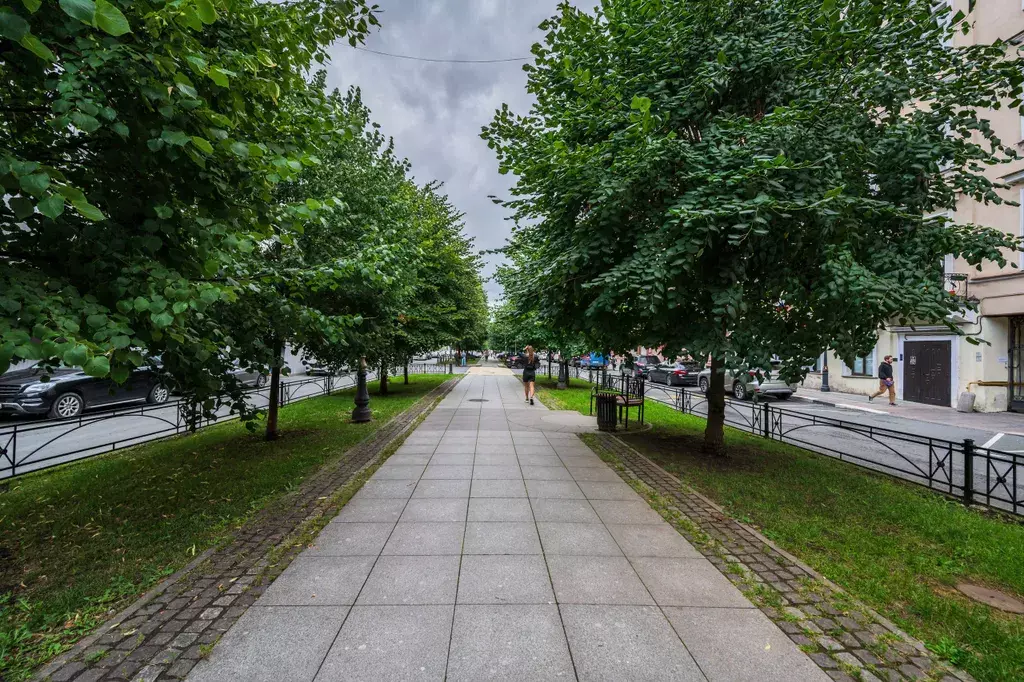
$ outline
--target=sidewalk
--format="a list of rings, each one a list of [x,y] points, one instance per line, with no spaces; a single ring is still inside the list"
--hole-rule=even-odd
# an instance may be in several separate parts
[[[810,402],[832,406],[894,416],[948,426],[1020,435],[1024,435],[1024,414],[1004,412],[992,413],[975,412],[971,413],[962,413],[951,407],[942,407],[910,402],[900,402],[894,407],[889,405],[884,395],[870,402],[866,395],[837,392],[827,392],[800,386],[792,397],[793,401]]]
[[[711,564],[570,431],[592,428],[592,420],[524,404],[520,381],[506,370],[483,366],[467,375],[318,537],[267,590],[188,678],[191,682],[390,680],[686,680],[826,681],[830,678]]]

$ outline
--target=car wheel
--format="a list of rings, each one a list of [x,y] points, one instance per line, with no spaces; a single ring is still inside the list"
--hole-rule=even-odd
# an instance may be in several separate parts
[[[154,385],[148,394],[146,402],[150,404],[162,404],[168,401],[170,395],[170,391],[166,387],[161,384]]]
[[[699,390],[703,393],[707,393],[709,389],[709,382],[707,378],[700,378],[699,381]]]
[[[257,377],[255,381],[255,386],[258,388],[264,388],[267,384],[269,380],[268,375],[260,373]]]
[[[84,401],[77,393],[66,393],[57,397],[51,407],[49,413],[50,418],[63,419],[73,418],[80,415],[84,408]]]
[[[777,394],[775,397],[779,400],[788,400],[791,396],[793,394],[786,394],[782,393],[784,394]]]
[[[736,400],[745,400],[748,396],[746,386],[742,381],[738,381],[734,383],[733,390],[733,394]]]

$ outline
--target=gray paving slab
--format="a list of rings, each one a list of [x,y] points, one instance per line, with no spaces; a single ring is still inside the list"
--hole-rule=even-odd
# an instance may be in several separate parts
[[[205,660],[200,661],[187,678],[192,682],[263,682],[304,681],[312,680],[342,625],[350,607],[299,606],[295,607],[270,607],[254,606],[249,608],[226,634]]]
[[[428,465],[423,473],[423,480],[449,480],[470,479],[473,474],[473,465],[438,465],[432,463]]]
[[[548,680],[573,680],[573,667],[557,607],[553,605],[511,605],[489,606],[456,605],[447,679],[452,681],[503,680],[519,681]]]
[[[389,522],[382,523],[350,522],[328,524],[304,553],[313,556],[375,556],[379,554],[390,536],[396,524]]]
[[[706,558],[675,558],[641,557],[630,559],[631,564],[659,606],[669,606],[754,608],[753,604],[716,568]]]
[[[456,465],[469,466],[473,466],[475,455],[468,453],[464,454],[434,454],[430,461],[430,465],[449,466]]]
[[[572,481],[552,481],[530,480],[526,482],[526,487],[529,497],[534,498],[584,499],[586,498],[578,485]]]
[[[465,522],[469,498],[417,498],[409,501],[401,518],[401,522]]]
[[[613,606],[561,605],[560,610],[579,680],[617,682],[628,680],[638,682],[705,682],[705,678],[692,657],[658,608],[639,606]]]
[[[600,520],[590,502],[584,499],[534,498],[529,501],[532,506],[534,517],[537,522],[586,523],[599,524]]]
[[[420,606],[355,606],[329,652],[315,682],[377,682],[383,680],[440,680],[444,678],[447,662],[454,607],[450,605]]]
[[[419,498],[436,498],[469,497],[470,486],[471,482],[468,478],[460,480],[422,480],[418,483],[412,496],[414,499]]]
[[[604,556],[623,556],[623,553],[603,523],[567,522],[538,522],[538,527],[545,555]],[[558,500],[571,503],[574,500]]]
[[[327,606],[352,605],[376,561],[376,556],[358,556],[340,557],[303,554],[292,562],[289,566],[270,586],[261,598],[261,605],[288,606],[310,606],[314,605]]]
[[[382,555],[461,555],[465,521],[452,523],[438,522],[409,522],[399,521],[383,549]]]
[[[627,557],[655,557],[702,558],[703,556],[695,549],[672,527],[666,523],[661,525],[645,524],[609,524],[607,528]]]
[[[544,556],[537,555],[479,555],[463,557],[458,586],[458,603],[481,604],[554,604],[554,596]]]
[[[399,447],[395,452],[396,455],[401,455],[432,454],[436,448],[436,444],[422,443],[417,443],[415,444],[407,442]]]
[[[523,479],[530,480],[572,481],[573,478],[568,470],[560,464],[556,466],[540,466],[532,465],[522,466]]]
[[[482,465],[478,463],[473,467],[472,477],[476,480],[502,480],[522,478],[522,476],[519,465],[516,463],[501,465]]]
[[[381,480],[372,478],[366,482],[353,499],[358,498],[400,498],[407,499],[411,496],[416,485],[416,481],[398,480]]]
[[[580,482],[615,482],[621,480],[617,473],[604,465],[600,466],[591,466],[583,467],[574,465],[567,469],[575,481]]]
[[[403,465],[393,464],[389,466],[383,466],[373,475],[373,479],[378,480],[418,480],[424,472],[425,467],[422,465]]]
[[[653,605],[654,601],[625,557],[546,555],[549,569],[557,600],[560,604],[614,604]]]
[[[621,480],[614,482],[602,482],[582,481],[577,484],[587,498],[591,500],[601,499],[614,500],[631,500],[639,498],[638,494],[627,484]]]
[[[496,498],[477,497],[469,499],[468,522],[531,522],[534,518],[529,499],[524,498]]]
[[[457,590],[460,556],[381,556],[377,561],[356,601],[360,605],[427,604],[454,604]]]
[[[514,452],[504,453],[482,453],[478,452],[475,456],[474,464],[479,467],[482,466],[494,466],[515,467],[519,467],[519,461]],[[518,473],[511,477],[519,477]]]
[[[472,481],[472,488],[471,497],[496,498],[511,498],[516,497],[523,498],[527,498],[527,492],[523,481],[520,477],[519,479],[497,480],[492,480],[476,479]]]
[[[381,468],[385,468],[397,466],[406,466],[410,465],[425,466],[431,458],[432,454],[394,454],[385,461]]]
[[[650,506],[647,502],[641,499],[633,500],[593,500],[589,502],[602,521],[607,524],[643,524],[660,525],[665,523],[664,519],[656,512]]]
[[[536,525],[532,522],[469,522],[466,527],[463,553],[467,555],[476,554],[541,554],[541,547]]]
[[[664,608],[664,612],[696,661],[710,682],[825,682],[831,679],[760,611],[754,609],[686,608]]]
[[[333,519],[331,523],[348,522],[385,522],[396,523],[400,517],[408,501],[406,498],[379,498],[361,497],[357,495],[347,503],[338,516]]]
[[[532,466],[563,466],[562,462],[557,456],[547,455],[518,455],[518,462],[521,467]]]

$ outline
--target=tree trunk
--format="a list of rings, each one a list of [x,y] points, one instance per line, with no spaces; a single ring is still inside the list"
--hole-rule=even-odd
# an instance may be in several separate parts
[[[408,385],[409,383],[409,365],[408,360],[404,366],[404,370],[403,374],[404,378],[404,384]]]
[[[381,396],[388,396],[388,366],[384,363],[382,363],[380,369],[380,388],[379,392]]]
[[[281,358],[282,350],[278,343],[275,346],[275,353],[274,364],[271,371],[268,416],[265,437],[267,441],[272,441],[278,439],[278,415],[280,399]]]
[[[724,440],[725,393],[724,378],[721,360],[712,356],[710,382],[707,394],[707,420],[703,450],[707,454],[715,456],[723,456],[725,451]]]

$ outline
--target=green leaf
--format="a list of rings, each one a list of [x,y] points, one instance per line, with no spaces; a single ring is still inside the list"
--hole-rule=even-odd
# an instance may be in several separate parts
[[[212,145],[209,141],[204,138],[194,136],[190,138],[192,142],[195,147],[207,154],[212,154],[214,150]]]
[[[73,207],[86,219],[95,222],[106,220],[106,216],[97,208],[84,199],[74,200],[72,202]]]
[[[70,16],[78,20],[91,26],[94,25],[94,21],[96,6],[93,0],[60,0],[59,4],[63,11]]]
[[[128,127],[122,122],[115,122],[111,127],[114,132],[123,138],[127,138],[130,132]]]
[[[48,174],[43,172],[39,172],[19,178],[19,184],[23,192],[38,197],[42,196],[50,184],[50,178]]]
[[[96,0],[95,5],[95,17],[96,25],[102,30],[108,34],[116,37],[131,32],[129,23],[121,11],[107,0]]]
[[[65,200],[63,196],[59,194],[52,194],[37,204],[38,211],[50,219],[55,219],[64,213],[64,206]]]
[[[70,114],[71,120],[75,127],[84,132],[91,133],[97,130],[100,126],[100,122],[94,117],[79,111],[75,111]]]
[[[0,11],[0,36],[16,42],[22,40],[30,31],[30,25],[24,18],[4,8],[5,11]]]
[[[22,0],[23,4],[29,12],[34,14],[41,6],[43,0]]]
[[[28,50],[41,59],[48,62],[52,63],[57,61],[56,57],[52,51],[34,35],[28,34],[23,37],[19,42],[21,46]]]
[[[16,197],[9,200],[10,206],[14,213],[17,220],[24,220],[33,215],[35,210],[35,206],[33,201],[25,197]]]
[[[110,341],[115,349],[120,349],[127,348],[131,343],[131,338],[126,335],[117,335],[112,337]]]
[[[134,299],[133,304],[135,310],[141,312],[145,311],[149,309],[149,301],[143,297],[139,296]]]
[[[162,132],[160,140],[161,139],[168,144],[175,146],[184,146],[189,143],[190,137],[180,130],[171,130],[165,128]]]
[[[173,303],[172,310],[174,314],[180,314],[184,312],[188,309],[188,303],[181,301]]]
[[[173,209],[165,205],[159,205],[154,207],[154,211],[159,218],[164,219],[170,219],[173,215]]]
[[[166,311],[159,313],[155,313],[151,315],[152,322],[159,328],[165,328],[173,324],[174,318],[172,314]]]
[[[120,365],[114,368],[110,373],[110,378],[118,384],[124,384],[130,376],[131,370],[128,366]]]
[[[231,151],[238,156],[244,158],[248,158],[250,151],[250,147],[248,144],[241,142],[235,142],[230,145]]]
[[[213,24],[217,19],[217,12],[211,0],[197,0],[196,4],[196,8],[199,18],[206,24]]]
[[[87,317],[87,323],[90,327],[99,328],[106,326],[108,319],[106,315],[100,314],[92,314]]]
[[[229,88],[229,78],[220,67],[213,67],[209,69],[208,76],[215,84],[221,87]]]
[[[62,355],[62,360],[65,365],[72,367],[81,367],[88,361],[88,349],[86,346],[79,344],[68,350]]]
[[[83,365],[83,370],[87,375],[95,377],[106,377],[110,372],[109,359],[105,356],[98,356],[90,359]]]

